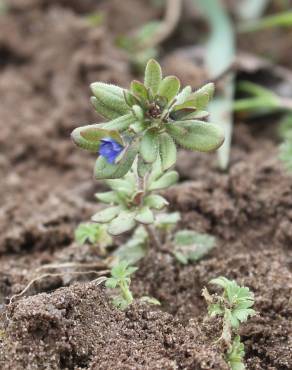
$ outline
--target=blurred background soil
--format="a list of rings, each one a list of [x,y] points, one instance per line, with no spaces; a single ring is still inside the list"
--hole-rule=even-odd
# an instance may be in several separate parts
[[[137,297],[147,294],[161,300],[162,306],[158,309],[145,304],[135,304],[124,313],[113,308],[103,287],[90,282],[95,276],[87,275],[76,277],[68,270],[64,276],[52,276],[38,282],[26,292],[27,297],[21,297],[7,307],[10,296],[19,293],[33,277],[36,269],[47,263],[88,262],[96,261],[102,263],[89,247],[78,247],[74,241],[74,230],[79,222],[87,221],[99,206],[94,199],[94,193],[104,185],[93,181],[92,170],[95,157],[75,148],[70,139],[70,133],[76,126],[101,121],[89,103],[89,84],[94,81],[110,82],[126,87],[132,78],[143,78],[131,65],[128,53],[117,45],[117,36],[130,34],[143,24],[164,17],[163,1],[121,0],[98,1],[94,0],[8,0],[6,12],[0,15],[0,307],[2,313],[0,340],[0,368],[6,369],[227,369],[215,339],[219,323],[203,321],[207,309],[200,292],[212,277],[222,275],[247,285],[255,294],[257,315],[242,327],[241,335],[245,344],[247,370],[287,370],[292,368],[291,327],[291,310],[292,178],[284,169],[278,158],[277,114],[264,119],[250,120],[239,114],[236,118],[229,173],[217,169],[215,154],[200,154],[181,151],[177,165],[182,182],[165,193],[173,209],[182,212],[182,227],[215,235],[218,239],[217,247],[208,257],[194,265],[180,266],[168,252],[151,252],[141,263],[133,281],[133,292]],[[206,26],[201,15],[189,1],[185,1],[181,19],[172,34],[159,46],[160,58],[165,74],[176,74],[184,83],[197,87],[208,78],[206,71],[187,56]],[[239,50],[275,59],[279,65],[291,70],[292,28],[285,30],[272,29],[238,37]],[[266,80],[270,72],[260,73],[255,71],[250,78]],[[234,1],[225,1],[226,7],[234,14]],[[89,14],[98,14],[100,21],[93,25]],[[271,14],[279,6],[276,0],[267,11]]]

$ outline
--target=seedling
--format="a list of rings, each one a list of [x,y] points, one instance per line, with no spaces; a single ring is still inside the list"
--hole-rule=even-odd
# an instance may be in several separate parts
[[[108,246],[112,245],[112,237],[107,233],[106,228],[105,226],[97,223],[82,223],[76,228],[75,233],[75,240],[81,245],[83,245],[88,242],[89,243],[95,246],[99,246],[100,248],[104,248]]]
[[[115,289],[118,288],[119,294],[113,297],[113,305],[119,309],[123,310],[127,308],[134,300],[132,293],[130,290],[131,279],[131,275],[137,270],[137,267],[130,266],[129,262],[125,260],[122,260],[114,266],[111,270],[111,277],[107,279],[105,284],[107,288]],[[139,299],[143,302],[155,305],[160,305],[160,303],[157,299],[148,296],[144,296]]]
[[[106,280],[106,287],[113,289],[118,288],[119,294],[113,298],[113,305],[122,310],[128,307],[133,301],[133,296],[130,290],[131,276],[137,269],[137,267],[128,266],[130,264],[126,261],[121,261],[111,269],[111,277]]]
[[[221,296],[216,295],[211,295],[206,288],[203,291],[203,295],[208,305],[208,312],[211,317],[218,316],[223,318],[223,329],[222,334],[219,340],[224,342],[227,346],[226,359],[232,370],[240,370],[245,369],[244,365],[242,361],[244,354],[244,346],[241,342],[237,331],[241,323],[245,322],[250,317],[257,313],[251,308],[254,303],[254,297],[252,292],[250,292],[249,288],[240,286],[233,280],[229,280],[224,277],[219,277],[209,282],[223,288],[223,292]]]
[[[169,203],[161,196],[155,193],[160,190],[168,188],[178,180],[178,174],[170,168],[176,164],[177,144],[189,150],[207,152],[217,149],[224,141],[222,129],[218,126],[203,120],[208,116],[206,109],[214,90],[214,86],[211,82],[194,93],[189,85],[181,90],[180,83],[177,77],[173,76],[162,77],[161,67],[153,58],[146,65],[144,83],[133,80],[129,91],[116,86],[100,82],[92,83],[91,88],[93,95],[91,101],[97,112],[110,122],[83,126],[75,129],[72,134],[73,141],[80,147],[98,154],[94,171],[95,179],[106,180],[111,190],[105,193],[97,194],[99,200],[110,205],[93,216],[93,221],[107,224],[107,230],[112,235],[117,235],[131,230],[142,224],[147,231],[150,244],[159,248],[161,243],[153,225],[158,225],[157,215]]]

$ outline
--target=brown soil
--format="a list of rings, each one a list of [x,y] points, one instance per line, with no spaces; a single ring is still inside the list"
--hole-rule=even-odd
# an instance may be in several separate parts
[[[182,182],[166,193],[173,209],[181,211],[183,227],[213,234],[218,238],[217,247],[209,256],[196,264],[185,266],[178,264],[168,252],[151,252],[140,264],[131,285],[136,298],[147,294],[160,300],[163,305],[159,308],[137,302],[123,313],[115,309],[102,285],[98,285],[93,281],[95,273],[75,275],[72,268],[66,268],[64,275],[47,277],[31,286],[23,297],[18,297],[8,306],[9,298],[23,289],[30,280],[47,271],[37,269],[48,263],[94,263],[101,269],[106,269],[102,261],[91,247],[80,248],[73,242],[73,230],[80,221],[86,220],[97,208],[93,195],[97,188],[103,186],[92,181],[91,173],[94,157],[75,148],[69,138],[71,130],[80,124],[98,120],[88,102],[90,81],[101,80],[126,86],[133,76],[126,55],[114,46],[114,35],[134,28],[141,23],[161,14],[161,9],[150,7],[148,2],[127,0],[122,7],[120,1],[79,1],[11,0],[9,13],[0,16],[0,148],[0,255],[0,314],[0,368],[4,370],[32,369],[205,369],[228,370],[217,342],[221,324],[215,320],[206,320],[206,305],[200,292],[212,277],[224,275],[250,287],[255,294],[257,315],[243,326],[240,333],[245,344],[247,370],[287,370],[292,368],[291,291],[292,285],[291,262],[292,227],[292,177],[286,174],[277,158],[277,144],[275,138],[275,120],[269,124],[237,122],[229,174],[216,170],[215,155],[204,155],[181,151],[178,166]],[[105,15],[105,25],[93,28],[88,25],[84,15],[94,10],[101,10]],[[198,71],[186,60],[181,73],[186,83],[191,83]],[[178,67],[174,60],[166,56],[164,65],[170,70]],[[118,20],[114,25],[108,18],[114,14]],[[128,10],[132,15],[123,23]]]

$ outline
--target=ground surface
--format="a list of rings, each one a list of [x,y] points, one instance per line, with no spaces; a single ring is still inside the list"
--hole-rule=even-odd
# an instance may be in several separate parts
[[[7,307],[9,297],[20,292],[29,281],[42,273],[41,266],[48,263],[96,263],[105,268],[91,249],[78,247],[73,240],[73,230],[80,221],[85,221],[97,208],[93,195],[99,186],[91,177],[94,157],[75,149],[68,136],[77,125],[99,121],[88,103],[90,81],[101,80],[126,86],[132,77],[127,56],[114,46],[114,35],[161,14],[161,10],[133,0],[108,2],[81,1],[11,0],[11,12],[0,18],[0,129],[0,203],[0,306],[1,312],[0,369],[164,369],[227,369],[216,340],[220,329],[216,321],[204,320],[207,309],[200,292],[212,277],[224,275],[250,287],[255,294],[257,315],[242,327],[241,334],[246,347],[246,363],[249,370],[287,370],[292,368],[291,339],[291,292],[292,284],[291,263],[292,223],[292,178],[284,172],[277,158],[274,122],[237,122],[229,174],[221,173],[215,168],[215,155],[199,155],[181,151],[178,167],[182,182],[166,193],[173,209],[181,211],[183,227],[213,234],[218,238],[217,247],[208,257],[196,264],[183,267],[176,262],[168,251],[150,253],[141,263],[133,281],[133,291],[136,297],[147,294],[162,301],[162,308],[137,303],[122,313],[113,308],[103,286],[89,281],[95,278],[95,274],[75,275],[70,268],[61,276],[50,276],[36,283],[21,297]],[[89,27],[84,15],[96,8],[104,11],[105,19],[103,27]],[[178,73],[190,85],[197,72],[188,61]],[[164,57],[166,69],[180,68],[175,61],[177,56]],[[109,14],[117,20],[109,22]]]

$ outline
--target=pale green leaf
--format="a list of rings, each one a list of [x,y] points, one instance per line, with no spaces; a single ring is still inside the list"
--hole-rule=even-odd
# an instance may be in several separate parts
[[[117,86],[100,82],[96,82],[90,85],[92,91],[98,102],[102,103],[107,109],[123,115],[130,112],[130,107],[126,103],[124,96],[124,90]]]
[[[150,224],[154,222],[154,217],[153,212],[148,208],[150,207],[144,206],[138,211],[135,217],[135,220],[140,223],[145,224]]]
[[[156,194],[152,194],[145,197],[144,203],[151,208],[157,209],[159,210],[163,208],[169,204],[167,200],[161,196]]]
[[[106,223],[110,221],[118,215],[120,211],[120,207],[116,206],[114,207],[112,207],[106,208],[98,212],[91,217],[92,221],[102,223]]]
[[[119,235],[123,233],[131,230],[135,225],[136,224],[134,218],[135,216],[136,215],[130,212],[122,211],[116,218],[111,221],[108,227],[108,230],[109,234],[114,235]]]
[[[153,163],[156,159],[158,154],[159,146],[159,141],[158,136],[155,130],[150,129],[146,131],[146,132],[143,136],[140,143],[140,153],[146,163]]]
[[[167,188],[173,185],[177,182],[179,177],[177,172],[175,171],[169,171],[163,175],[155,181],[152,182],[149,186],[149,190],[158,190]]]
[[[120,132],[122,132],[128,129],[130,125],[134,124],[136,121],[136,117],[134,117],[132,113],[130,113],[119,117],[113,120],[102,125],[103,128],[105,129],[112,130],[116,130]]]
[[[178,93],[180,89],[180,82],[178,78],[174,76],[166,76],[161,82],[159,86],[158,93],[158,95],[162,96],[166,98],[168,102],[170,102],[175,98]]]
[[[162,73],[161,68],[158,62],[153,59],[150,59],[146,65],[144,81],[145,87],[151,89],[151,90],[154,95],[157,94],[159,86],[161,82],[162,78]]]
[[[159,148],[161,160],[162,168],[165,171],[176,163],[177,153],[176,145],[175,144],[172,138],[169,134],[165,132],[159,135]]]
[[[181,121],[174,124],[166,124],[168,133],[173,137],[176,142],[185,148],[193,150],[205,152],[212,151],[216,149],[221,146],[224,140],[224,135],[222,129],[217,125],[201,121]]]

